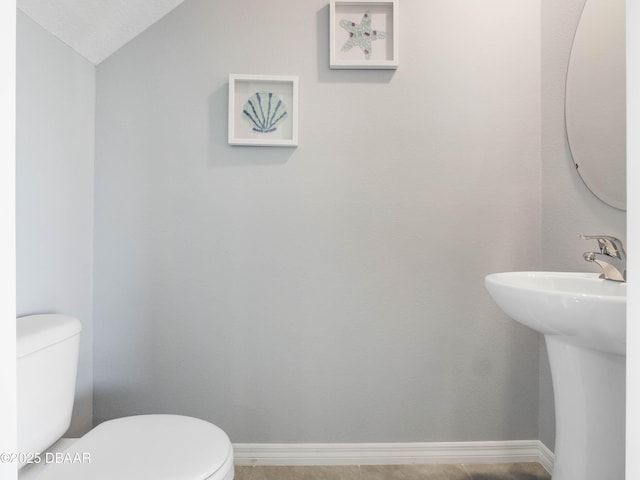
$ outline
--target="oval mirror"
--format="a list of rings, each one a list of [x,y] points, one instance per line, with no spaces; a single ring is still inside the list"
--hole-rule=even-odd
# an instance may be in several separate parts
[[[566,130],[572,157],[579,175],[590,190],[605,203],[622,210],[626,210],[626,89],[625,0],[586,0],[574,40],[568,67],[565,97],[565,112]]]

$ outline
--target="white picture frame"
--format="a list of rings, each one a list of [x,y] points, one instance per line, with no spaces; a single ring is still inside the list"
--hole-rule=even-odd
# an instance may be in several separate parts
[[[330,69],[397,69],[399,64],[399,0],[330,0]]]
[[[298,100],[298,76],[293,76],[229,74],[228,132],[228,144],[233,145],[256,146],[275,146],[296,147],[298,143],[298,113],[299,109]]]

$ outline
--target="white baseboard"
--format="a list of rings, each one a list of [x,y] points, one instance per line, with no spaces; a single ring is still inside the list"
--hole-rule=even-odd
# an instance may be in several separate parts
[[[554,453],[549,449],[541,442],[539,442],[540,453],[538,461],[545,469],[548,473],[552,474],[555,458]]]
[[[444,463],[496,463],[539,462],[547,471],[551,472],[554,460],[554,454],[538,440],[521,440],[517,441],[401,443],[332,443],[310,444],[257,444],[237,443],[233,445],[235,465],[366,465]]]

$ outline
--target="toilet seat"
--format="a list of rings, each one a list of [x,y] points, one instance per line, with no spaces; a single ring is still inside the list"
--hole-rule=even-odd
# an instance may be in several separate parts
[[[191,417],[176,415],[141,415],[112,420],[102,423],[81,438],[57,458],[42,459],[48,463],[38,479],[47,480],[143,480],[147,479],[162,480],[231,480],[233,476],[233,451],[231,443],[225,432],[211,423]]]

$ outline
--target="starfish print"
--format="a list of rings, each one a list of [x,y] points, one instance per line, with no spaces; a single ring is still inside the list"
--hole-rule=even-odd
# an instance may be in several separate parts
[[[372,30],[371,25],[371,15],[369,11],[364,13],[364,14],[360,24],[347,20],[341,20],[339,25],[349,32],[349,40],[343,45],[342,50],[344,52],[348,51],[355,46],[359,47],[364,51],[365,59],[369,60],[371,55],[372,47],[372,41],[386,38],[386,33],[378,30]]]

